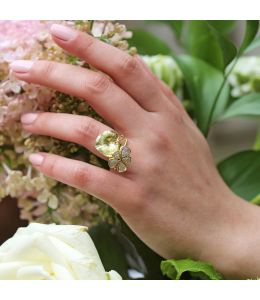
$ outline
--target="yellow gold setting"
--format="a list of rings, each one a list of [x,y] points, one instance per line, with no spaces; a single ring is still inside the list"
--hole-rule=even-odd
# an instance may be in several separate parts
[[[116,131],[112,130],[107,130],[109,131],[105,131],[97,137],[95,147],[100,153],[109,158],[108,163],[110,169],[114,169],[121,173],[127,171],[127,167],[131,161],[131,149],[127,145],[128,141],[127,138],[122,135],[119,135]]]

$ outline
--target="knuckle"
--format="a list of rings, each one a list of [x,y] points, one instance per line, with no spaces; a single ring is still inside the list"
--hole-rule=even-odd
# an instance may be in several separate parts
[[[184,115],[179,109],[175,108],[174,111],[173,116],[174,114],[174,119],[176,124],[181,125],[183,124],[184,120],[183,121]]]
[[[169,112],[171,116],[173,123],[175,123],[175,125],[177,125],[182,126],[184,123],[185,115],[186,115],[185,111],[181,109],[175,104],[175,105],[169,108]]]
[[[148,190],[148,188],[144,186],[145,187],[138,187],[140,188],[136,189],[136,193],[135,197],[132,197],[130,202],[127,208],[128,214],[130,209],[131,211],[131,213],[137,214],[141,214],[142,216],[142,212],[146,211],[149,204],[149,200],[151,197],[151,190]]]
[[[90,178],[90,173],[87,167],[85,166],[77,166],[74,171],[73,178],[76,186],[78,186],[82,188],[86,187],[89,184],[91,177]]]
[[[105,76],[98,73],[94,75],[91,81],[87,80],[86,82],[85,80],[85,86],[89,91],[90,89],[91,93],[98,94],[103,93],[109,88],[110,84],[110,80]]]
[[[154,133],[152,144],[157,148],[166,150],[171,144],[172,140],[171,136],[166,132],[158,129],[156,130],[155,131],[155,135]]]
[[[47,78],[51,77],[54,71],[55,67],[55,63],[50,61],[44,61],[46,62],[41,62],[39,65],[39,69],[38,69],[40,74],[42,75],[40,76]]]
[[[119,64],[119,70],[124,73],[130,74],[135,72],[137,69],[139,65],[138,61],[133,57],[129,55],[125,55],[127,56],[124,56]]]
[[[57,160],[55,159],[50,159],[48,162],[48,172],[50,176],[55,177],[56,177],[56,176],[58,172]]]
[[[92,139],[98,135],[98,130],[94,120],[90,118],[84,118],[80,123],[78,127],[74,130],[76,130],[76,135],[78,138],[78,139],[82,141]]]
[[[164,84],[164,91],[166,95],[166,96],[170,98],[174,96],[172,89],[168,86],[169,85]]]
[[[75,43],[77,46],[77,51],[79,56],[86,55],[87,55],[91,54],[94,42],[95,42],[95,38],[92,37],[83,33],[79,33],[77,38],[75,42]]]
[[[162,166],[165,162],[165,159],[161,157],[157,159],[156,159],[155,155],[151,157],[149,163],[145,163],[147,164],[143,167],[143,170],[144,174],[161,174],[162,172]],[[149,181],[148,182],[149,184]]]

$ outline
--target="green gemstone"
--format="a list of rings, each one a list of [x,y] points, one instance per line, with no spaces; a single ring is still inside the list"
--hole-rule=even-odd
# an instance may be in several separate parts
[[[108,157],[112,157],[113,154],[120,149],[120,145],[117,142],[118,135],[117,134],[115,131],[105,131],[97,137],[95,146],[97,150],[105,156]]]
[[[126,165],[124,163],[120,162],[117,164],[117,168],[118,172],[120,172],[121,173],[126,171],[127,169]]]
[[[120,160],[114,159],[113,158],[109,160],[108,163],[109,167],[111,168],[115,168],[119,161]]]

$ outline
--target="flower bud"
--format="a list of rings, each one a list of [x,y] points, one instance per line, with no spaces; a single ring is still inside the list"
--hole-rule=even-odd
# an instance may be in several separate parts
[[[180,69],[175,61],[171,56],[160,55],[157,55],[153,56],[142,56],[145,62],[151,70],[157,77],[163,81],[171,88],[172,88],[179,97],[182,95],[183,77],[182,73]]]
[[[251,57],[243,57],[238,60],[228,79],[229,83],[231,87],[231,95],[235,98],[240,97],[246,94],[254,92],[260,92],[260,57],[253,56]]]

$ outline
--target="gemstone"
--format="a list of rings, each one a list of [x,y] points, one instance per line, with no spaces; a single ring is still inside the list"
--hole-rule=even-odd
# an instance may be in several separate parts
[[[128,165],[131,161],[131,157],[124,157],[123,156],[122,161],[125,165]]]
[[[120,160],[121,159],[120,152],[119,151],[115,151],[117,152],[113,153],[113,158],[116,158],[114,159]]]
[[[115,131],[111,131],[107,130],[109,131],[105,131],[97,137],[95,147],[97,150],[105,156],[108,157],[112,157],[115,152],[118,151],[119,151],[120,146],[117,142],[118,135],[117,134]]]
[[[118,172],[121,172],[119,173],[124,172],[127,170],[127,169],[125,164],[121,162],[118,162],[117,167]]]
[[[110,159],[108,162],[109,167],[111,168],[115,168],[119,161],[116,159]]]
[[[131,152],[130,148],[126,146],[125,146],[121,148],[121,153],[122,157],[129,156]]]

